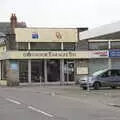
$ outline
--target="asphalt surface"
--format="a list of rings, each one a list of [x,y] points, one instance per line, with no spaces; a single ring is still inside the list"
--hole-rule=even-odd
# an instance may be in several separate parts
[[[95,94],[98,92],[92,92],[89,94],[88,92],[84,92],[80,89],[80,93],[78,96],[78,89],[65,88],[55,89],[57,88],[41,87],[19,87],[13,88],[3,87],[5,88],[0,88],[0,120],[120,120],[120,108],[118,107],[110,106],[106,103],[100,100],[104,99],[106,100],[106,95],[103,95],[103,91],[100,92],[98,91],[99,94]]]

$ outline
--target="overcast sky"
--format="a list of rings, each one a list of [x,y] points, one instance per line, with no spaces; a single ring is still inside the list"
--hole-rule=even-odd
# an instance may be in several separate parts
[[[86,27],[93,28],[102,25],[118,21],[120,20],[120,1],[118,0],[0,0],[0,21],[9,21],[9,17],[11,14],[12,13],[16,13],[17,16],[19,21],[25,21],[29,27]]]

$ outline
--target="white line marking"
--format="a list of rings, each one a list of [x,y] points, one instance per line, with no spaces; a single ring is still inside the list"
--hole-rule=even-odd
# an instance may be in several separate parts
[[[41,110],[31,106],[28,106],[28,108],[32,110],[43,114],[49,117],[53,117],[54,116],[50,114],[43,111],[41,111]]]
[[[15,100],[8,98],[6,98],[7,101],[20,105],[21,103]]]

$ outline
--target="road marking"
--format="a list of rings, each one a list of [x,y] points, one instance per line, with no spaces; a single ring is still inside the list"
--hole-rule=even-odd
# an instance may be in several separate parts
[[[32,110],[43,114],[49,117],[53,117],[54,116],[50,114],[43,111],[41,111],[41,110],[31,106],[28,106],[28,108]]]
[[[6,98],[7,101],[20,105],[21,103],[15,100],[8,98]]]

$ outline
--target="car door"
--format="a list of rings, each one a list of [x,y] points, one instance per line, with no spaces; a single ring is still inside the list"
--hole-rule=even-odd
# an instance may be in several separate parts
[[[116,86],[118,83],[118,70],[114,70],[116,69],[112,70],[111,71],[111,76],[109,80],[110,86]]]
[[[112,77],[111,84],[115,86],[116,86],[120,85],[120,70],[112,70],[111,73]]]
[[[109,70],[103,73],[99,76],[99,81],[101,82],[102,86],[108,86],[112,83],[110,82],[111,78],[111,70]]]

